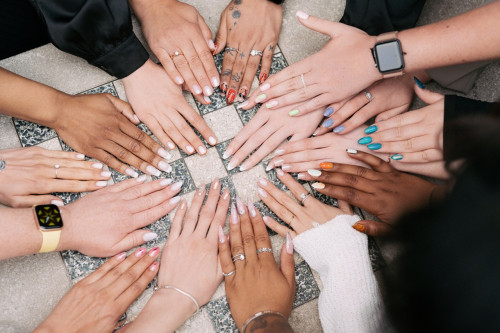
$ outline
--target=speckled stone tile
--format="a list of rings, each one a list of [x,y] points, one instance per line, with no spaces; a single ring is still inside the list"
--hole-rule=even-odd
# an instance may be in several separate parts
[[[276,74],[277,73],[283,69],[288,66],[288,64],[283,53],[275,53],[273,56],[273,62],[272,62],[270,71],[270,75]],[[260,74],[261,67],[259,65],[259,68],[256,74],[257,79],[258,78]]]
[[[109,82],[109,83],[90,89],[86,91],[82,92],[82,94],[90,94],[105,93],[109,93],[114,96],[117,97],[119,97],[118,93],[115,88],[115,87],[112,82]]]
[[[38,124],[23,120],[13,118],[14,124],[16,128],[17,133],[23,147],[28,147],[32,146],[37,145],[43,142],[56,137],[56,132],[52,129]]]
[[[243,125],[238,114],[233,106],[229,106],[222,109],[215,111],[204,116],[204,118],[209,127],[213,130],[219,142],[222,142],[231,139],[237,135],[243,127]]]
[[[231,157],[228,157],[226,160],[222,159],[222,157],[228,146],[232,140],[228,140],[217,144],[216,147],[218,153],[223,163],[225,168],[229,175],[233,175],[238,173],[239,172],[239,168],[235,168],[231,170],[228,170],[228,165],[231,159]]]
[[[209,317],[212,323],[214,330],[219,333],[239,333],[238,329],[230,312],[226,297],[225,296],[210,302],[206,305]]]
[[[262,104],[257,104],[256,106],[248,110],[244,110],[240,109],[237,110],[239,116],[243,124],[244,125],[245,125],[254,117],[261,105]]]
[[[180,159],[169,164],[172,166],[172,171],[166,178],[172,178],[173,182],[184,181],[180,194],[185,194],[195,190],[196,186],[191,176],[184,160]]]
[[[21,141],[20,141],[16,131],[16,128],[11,117],[0,114],[0,133],[3,133],[0,136],[0,149],[17,148],[21,147]]]
[[[211,112],[218,110],[227,106],[226,100],[226,96],[221,94],[221,92],[219,88],[215,88],[214,93],[210,96],[211,104],[206,105],[202,104],[195,100],[196,105],[201,115],[205,115]]]
[[[257,191],[258,187],[257,182],[259,178],[265,178],[266,176],[264,169],[262,165],[259,164],[251,169],[246,171],[240,172],[232,176],[232,179],[236,189],[238,195],[244,202],[247,200],[251,200],[253,203],[261,199],[258,196]]]
[[[194,182],[197,187],[203,184],[207,184],[211,182],[215,177],[223,178],[227,176],[227,173],[224,166],[217,153],[216,148],[209,148],[204,156],[198,155],[198,154],[191,156],[185,158],[184,160]]]

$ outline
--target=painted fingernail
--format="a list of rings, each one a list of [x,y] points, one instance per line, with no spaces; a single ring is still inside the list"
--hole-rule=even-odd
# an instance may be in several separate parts
[[[137,120],[135,121],[140,122],[140,120],[137,115],[134,114],[133,116],[134,120]]]
[[[243,99],[245,99],[248,93],[248,89],[245,87],[241,88],[240,87],[239,93],[239,97]]]
[[[271,220],[270,217],[267,216],[263,216],[263,220],[267,227],[268,226],[271,224]]]
[[[345,130],[345,126],[341,125],[342,126],[338,126],[334,128],[333,132],[336,133],[340,133],[344,131]]]
[[[111,176],[111,172],[109,171],[102,171],[100,175],[102,176],[100,177],[104,177],[109,178]]]
[[[136,178],[136,181],[139,183],[145,182],[147,180],[147,176],[144,174]]]
[[[162,170],[168,173],[172,171],[172,167],[165,161],[161,161],[158,163],[158,167]]]
[[[169,159],[173,156],[163,148],[159,148],[158,151],[158,155],[165,159]]]
[[[363,233],[366,231],[366,226],[362,224],[356,223],[352,226],[355,230],[356,230]]]
[[[333,126],[334,122],[333,119],[327,119],[327,120],[323,122],[321,126],[325,128],[329,128],[329,127]]]
[[[236,106],[238,107],[235,108],[240,109],[247,106],[249,103],[248,101],[245,101],[243,102]]]
[[[235,167],[235,165],[231,162],[229,162],[227,166],[227,170],[230,171],[234,169]]]
[[[102,169],[103,168],[103,164],[101,163],[93,163],[92,166],[92,168],[98,169]]]
[[[145,248],[141,248],[139,249],[135,252],[135,256],[137,257],[141,257],[146,253],[146,249]],[[144,238],[147,234],[144,237],[143,235],[143,240]]]
[[[289,112],[289,116],[295,116],[299,114],[299,110],[297,109],[295,109]]]
[[[321,164],[320,162],[320,167],[323,169],[332,169],[333,167],[333,163],[329,162],[322,162]]]
[[[269,162],[268,165],[267,165],[265,170],[266,172],[272,170],[274,168],[274,164],[271,162]]]
[[[234,203],[231,204],[231,208],[230,219],[232,224],[237,224],[238,222],[238,217],[236,211],[236,209]]]
[[[215,54],[215,52],[218,47],[218,43],[216,41],[214,44],[214,50],[213,54]]]
[[[266,84],[262,84],[259,88],[261,92],[262,90],[262,92],[268,90],[270,88],[270,84],[268,83],[264,83]]]
[[[203,194],[205,190],[205,184],[201,184],[198,188],[197,192],[199,196],[200,195]]]
[[[171,190],[173,191],[177,191],[178,190],[182,187],[183,183],[183,181],[179,181],[175,183],[171,186]]]
[[[136,178],[140,175],[139,174],[131,168],[127,168],[125,171],[126,174],[131,177]]]
[[[155,175],[154,176],[158,177],[162,174],[161,173],[159,170],[154,167],[150,165],[149,165],[146,167],[146,171],[151,175]]]
[[[219,241],[221,244],[225,242],[225,237],[224,232],[221,225],[219,225],[218,228]]]
[[[354,149],[348,148],[350,149],[346,149],[346,152],[350,154],[357,154],[358,151],[355,149]]]
[[[189,146],[185,146],[187,147],[185,148],[188,153],[191,154],[195,151],[193,147],[191,145],[187,145]]]
[[[204,146],[200,146],[198,147],[198,151],[201,155],[205,155],[207,152],[206,148]]]
[[[323,189],[325,188],[325,184],[320,182],[316,182],[311,185],[311,186],[316,189]]]
[[[123,252],[119,254],[114,258],[118,261],[121,261],[126,258],[127,254],[126,252]]]
[[[286,250],[288,254],[293,254],[293,242],[290,234],[287,230],[286,241]]]
[[[108,182],[106,181],[98,181],[97,183],[96,181],[96,186],[99,187],[104,187],[108,185]]]
[[[310,15],[304,12],[299,10],[299,11],[296,12],[296,16],[300,18],[305,20],[308,19],[309,16]]]
[[[255,217],[257,215],[255,207],[252,201],[250,200],[248,200],[247,205],[249,212],[251,216],[251,217]]]
[[[262,186],[266,186],[268,185],[268,181],[263,178],[259,178],[258,182],[259,180],[259,182]]]
[[[226,149],[224,153],[223,154],[223,159],[227,159],[229,157],[233,154],[233,151],[230,149]]]
[[[255,101],[256,103],[260,103],[262,101],[266,98],[266,95],[264,94],[262,94],[258,96],[257,97]]]
[[[228,92],[227,97],[227,104],[231,104],[233,103],[236,96],[236,91],[234,89],[230,89]]]
[[[308,174],[314,177],[320,177],[322,173],[321,171],[314,169],[310,169],[306,172],[308,172]]]
[[[156,256],[158,253],[160,248],[159,247],[155,247],[149,251],[149,256],[152,257]]]
[[[195,95],[198,95],[202,93],[202,90],[200,86],[196,84],[196,85],[193,86],[193,91]]]
[[[267,192],[261,188],[259,188],[258,191],[259,195],[264,198],[267,198]]]
[[[425,85],[415,76],[414,75],[414,80],[417,85],[420,89],[425,89]]]
[[[393,160],[401,160],[403,159],[403,155],[401,154],[394,154],[396,155],[392,155],[391,158]]]
[[[325,117],[329,117],[334,113],[334,109],[331,107],[329,107],[324,111],[323,116]]]
[[[153,272],[153,271],[157,270],[157,269],[159,265],[159,263],[158,262],[154,262],[154,263],[150,265],[149,270]]]
[[[312,135],[313,136],[315,136],[320,132],[321,128],[317,128]]]
[[[179,84],[179,85],[184,83],[184,81],[182,77],[178,76],[175,78],[176,83]]]
[[[60,207],[64,206],[64,202],[60,200],[51,200],[51,204],[55,205],[59,207]]]
[[[152,232],[149,232],[143,235],[143,240],[144,242],[148,242],[157,238],[158,235],[156,233]]]
[[[247,170],[250,164],[247,160],[246,162],[245,162],[241,165],[239,169],[240,171],[244,171]]]
[[[278,159],[280,160],[276,160],[274,163],[275,166],[281,166],[284,162],[284,160],[282,159]]]
[[[209,86],[205,86],[203,89],[205,96],[211,96],[213,93],[213,91],[211,87]]]
[[[220,86],[221,94],[224,95],[226,94],[227,88],[228,87],[227,83],[224,82],[224,84],[223,82]]]
[[[219,86],[220,82],[220,81],[217,77],[213,77],[211,80],[212,86],[215,88]]]
[[[298,179],[305,179],[306,177],[307,176],[303,173],[299,173],[297,176]]]
[[[268,75],[267,73],[261,73],[259,76],[259,84],[262,84],[267,79]]]
[[[372,138],[368,136],[369,137],[364,137],[358,140],[358,144],[364,145],[369,144],[372,142]]]
[[[215,137],[211,136],[208,138],[208,140],[209,144],[214,145],[218,144],[217,143],[217,139]]]
[[[278,101],[274,100],[275,101],[270,101],[267,103],[266,104],[266,108],[268,108],[269,109],[274,107],[278,105]]]
[[[277,167],[276,172],[278,175],[279,176],[281,177],[284,176],[284,173],[282,169],[278,168]]]
[[[212,189],[216,190],[219,186],[219,178],[216,177],[213,181],[212,188]]]
[[[283,164],[281,168],[283,170],[287,171],[291,169],[291,165],[285,164]]]
[[[215,50],[216,48],[213,40],[209,39],[211,40],[208,40],[208,45],[211,50]]]
[[[379,143],[372,143],[374,144],[369,144],[367,147],[368,149],[373,150],[378,150],[382,148],[382,145]]]
[[[164,178],[166,179],[162,179],[160,182],[160,185],[164,187],[172,183],[172,179],[168,178]]]
[[[226,200],[227,200],[230,194],[230,192],[227,188],[224,190],[223,199]]]
[[[210,98],[206,96],[203,96],[204,101],[210,104],[212,103],[210,102],[212,102]]]
[[[236,204],[238,213],[241,215],[245,214],[245,207],[240,198],[238,197],[236,197]]]
[[[284,154],[285,152],[286,151],[282,148],[275,150],[275,155],[279,156]]]
[[[174,197],[169,200],[169,204],[172,205],[177,205],[177,203],[182,199],[178,196],[176,196]]]
[[[168,142],[167,144],[168,148],[172,150],[175,149],[175,144],[171,142]]]
[[[377,131],[378,129],[379,128],[375,125],[372,125],[368,127],[363,131],[367,134],[371,134]]]
[[[83,160],[85,159],[85,155],[83,154],[78,153],[76,156],[76,159]]]

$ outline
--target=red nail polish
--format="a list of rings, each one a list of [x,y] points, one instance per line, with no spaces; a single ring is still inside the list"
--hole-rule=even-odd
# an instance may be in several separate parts
[[[261,73],[259,77],[259,84],[262,84],[267,79],[268,75],[267,73]]]
[[[214,56],[218,47],[218,43],[214,43],[215,48],[212,53]]]
[[[231,104],[233,103],[236,96],[236,91],[234,89],[230,89],[228,92],[227,97],[227,104]]]
[[[247,95],[248,91],[248,89],[244,87],[245,88],[240,88],[239,95],[240,98],[245,99]]]
[[[221,94],[224,95],[226,94],[227,88],[228,87],[227,83],[223,82],[220,86]]]

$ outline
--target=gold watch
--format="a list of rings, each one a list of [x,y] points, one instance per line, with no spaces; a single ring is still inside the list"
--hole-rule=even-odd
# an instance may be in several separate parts
[[[63,227],[63,223],[59,208],[58,206],[51,204],[47,204],[45,205],[37,205],[33,207],[34,212],[37,223],[38,228],[42,235],[42,244],[39,253],[47,252],[51,252],[56,250],[60,240],[61,232]]]

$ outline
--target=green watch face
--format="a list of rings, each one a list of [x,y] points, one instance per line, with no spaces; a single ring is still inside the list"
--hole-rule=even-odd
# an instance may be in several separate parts
[[[39,223],[40,229],[46,230],[62,228],[63,224],[59,208],[55,205],[51,204],[45,205],[39,205],[35,206],[35,213]]]

